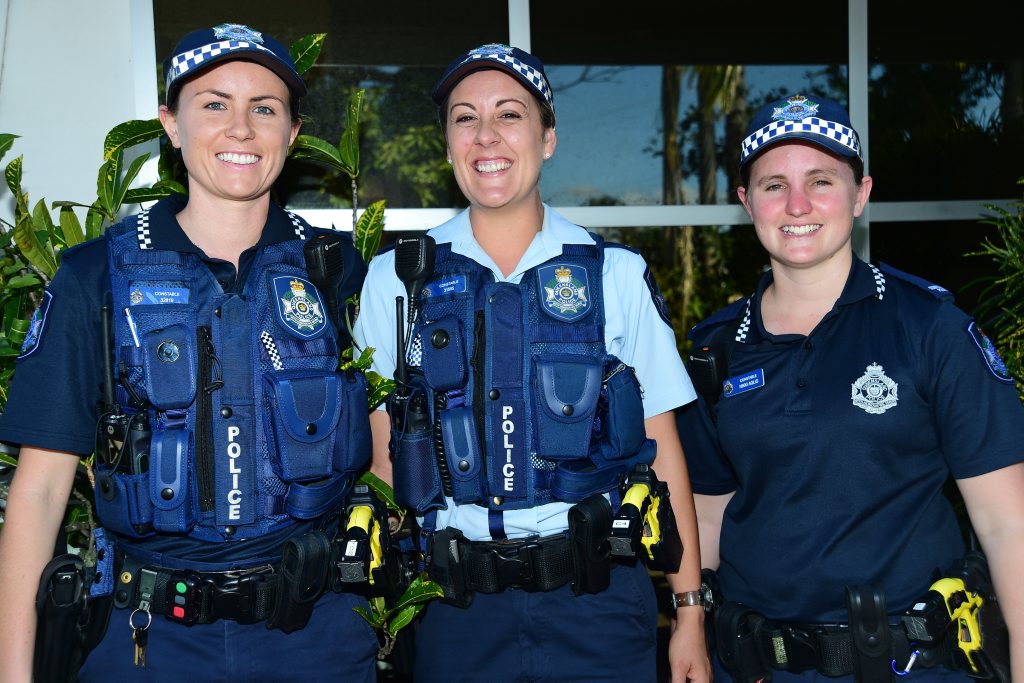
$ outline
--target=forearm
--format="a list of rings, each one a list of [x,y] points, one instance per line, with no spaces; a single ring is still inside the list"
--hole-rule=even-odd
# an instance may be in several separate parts
[[[389,450],[390,430],[390,418],[386,411],[380,410],[373,410],[370,416],[370,422],[372,438],[372,463],[369,471],[393,487],[392,463]]]
[[[30,681],[36,626],[35,598],[43,568],[51,558],[58,529],[62,523],[78,460],[77,456],[23,447],[8,497],[5,520],[0,538],[0,621],[4,634],[0,641],[0,661],[4,662],[0,676],[5,681]]]

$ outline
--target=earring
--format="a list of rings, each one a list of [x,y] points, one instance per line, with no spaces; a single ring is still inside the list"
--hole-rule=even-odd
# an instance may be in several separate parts
[[[453,161],[450,157],[448,159],[447,157],[447,162],[450,166],[453,162]]]
[[[545,153],[542,157],[546,160],[551,158],[551,153]]]

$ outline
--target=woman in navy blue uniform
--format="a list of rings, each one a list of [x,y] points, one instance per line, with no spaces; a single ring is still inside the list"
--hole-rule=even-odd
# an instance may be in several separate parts
[[[864,174],[859,140],[843,107],[827,99],[795,95],[769,104],[754,117],[742,146],[740,199],[772,264],[753,295],[719,312],[690,330],[695,349],[706,347],[726,358],[726,371],[713,378],[699,402],[681,412],[679,425],[693,481],[704,565],[717,570],[724,600],[745,606],[719,611],[716,680],[749,680],[771,674],[775,680],[886,680],[909,669],[908,680],[967,680],[966,672],[937,665],[948,656],[929,656],[925,646],[908,642],[900,617],[966,554],[958,519],[943,490],[948,477],[955,479],[988,565],[1009,629],[1015,678],[1024,679],[1024,457],[1018,433],[1024,414],[1012,380],[990,342],[944,289],[888,267],[866,264],[852,253],[852,227],[868,201],[873,181]],[[877,619],[883,624],[872,645],[851,643],[850,633]],[[737,646],[759,617],[760,656]],[[875,591],[885,600],[875,608]]]
[[[330,310],[359,289],[366,269],[349,236],[314,228],[272,201],[270,194],[300,127],[297,104],[307,89],[284,45],[241,24],[224,24],[185,35],[165,64],[168,96],[159,118],[188,171],[188,197],[172,196],[110,228],[104,236],[66,251],[26,338],[0,428],[0,439],[22,446],[0,540],[0,616],[5,627],[0,649],[4,680],[30,680],[36,619],[33,597],[58,532],[79,461],[99,444],[95,472],[100,558],[92,595],[109,595],[114,607],[105,636],[81,667],[81,680],[287,680],[375,680],[376,635],[352,609],[365,599],[325,589],[329,543],[353,478],[369,459],[369,432],[364,379],[336,372],[340,353],[351,340]],[[327,284],[307,270],[303,247],[311,240],[340,249],[344,276]],[[128,443],[107,437],[122,428]],[[284,554],[292,580],[281,572]]]
[[[640,254],[605,242],[542,203],[539,186],[541,168],[557,149],[553,95],[539,58],[514,47],[489,43],[454,59],[432,93],[447,145],[448,160],[470,208],[427,234],[436,241],[436,256],[418,286],[410,283],[417,310],[408,349],[397,347],[396,297],[410,294],[396,272],[410,262],[403,243],[372,260],[364,286],[354,335],[361,347],[374,347],[374,369],[403,383],[391,400],[391,417],[381,409],[372,415],[375,470],[395,484],[396,497],[420,515],[431,577],[445,588],[445,599],[430,603],[416,633],[416,681],[585,680],[656,680],[657,609],[651,578],[642,562],[616,564],[607,555],[618,482],[635,466],[652,467],[669,488],[685,550],[666,575],[679,600],[668,653],[675,680],[707,681],[711,671],[704,644],[696,521],[672,410],[694,398],[660,295]]]

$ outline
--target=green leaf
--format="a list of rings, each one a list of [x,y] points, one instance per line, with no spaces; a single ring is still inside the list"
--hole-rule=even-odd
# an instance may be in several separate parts
[[[372,371],[367,371],[366,374],[370,387],[368,394],[368,403],[371,410],[376,408],[395,390],[395,380],[384,378],[377,373]]]
[[[76,245],[84,241],[84,233],[80,221],[71,206],[62,206],[59,215],[59,220],[63,240],[66,246],[71,247]]]
[[[369,263],[378,251],[384,227],[385,205],[385,200],[379,200],[366,208],[356,223],[354,235],[354,242],[356,247],[360,252],[365,263]]]
[[[399,611],[391,617],[385,630],[388,635],[393,638],[397,637],[398,632],[412,621],[419,612],[423,609],[424,605],[412,605]]]
[[[112,208],[116,181],[122,157],[118,154],[113,158],[106,161],[99,168],[97,182],[97,201],[94,207],[98,208],[112,222],[115,212]]]
[[[386,504],[389,509],[398,510],[402,509],[397,503],[394,496],[394,491],[392,487],[380,478],[368,471],[366,471],[359,477],[359,481],[368,485],[378,498]]]
[[[146,161],[148,160],[150,155],[148,153],[135,158],[128,167],[122,178],[115,178],[115,190],[112,207],[114,215],[119,211],[125,200],[125,196],[131,184],[135,179]]]
[[[8,455],[0,453],[0,463],[10,467],[17,467],[17,460],[14,458]]]
[[[57,266],[54,248],[53,239],[56,231],[45,201],[41,199],[37,203],[34,208],[32,217],[33,235],[38,246],[38,254],[41,259],[40,263],[32,262],[47,278],[52,278],[56,271]],[[26,253],[26,258],[32,260]],[[18,247],[23,249],[20,242]]]
[[[290,153],[290,157],[296,159],[308,159],[326,165],[331,168],[345,173],[349,175],[353,175],[351,168],[346,165],[339,152],[333,145],[323,139],[308,135],[299,135],[293,143]]]
[[[123,155],[124,151],[131,147],[159,137],[164,131],[159,119],[144,120],[130,120],[115,126],[107,135],[104,142],[104,161],[110,161],[117,155]]]
[[[413,579],[409,586],[402,595],[396,602],[392,609],[396,612],[409,606],[423,604],[435,598],[443,597],[444,593],[440,585],[433,581],[426,579],[421,575]]]
[[[136,188],[127,191],[123,199],[123,204],[129,205],[134,204],[140,204],[144,202],[156,201],[173,194],[172,190],[165,188],[161,189],[155,186],[147,188]]]
[[[350,170],[345,171],[353,178],[358,177],[360,160],[359,151],[359,130],[360,112],[362,107],[365,91],[361,89],[355,93],[349,103],[346,129],[342,133],[338,148],[343,161]]]
[[[12,160],[5,170],[5,177],[9,188],[16,198],[20,197],[21,191],[22,168],[23,162],[23,156],[19,156]]]
[[[316,34],[310,34],[301,38],[291,45],[289,52],[295,64],[296,69],[299,74],[303,74],[307,71],[314,65],[318,58],[322,49],[327,33],[318,33]]]
[[[86,215],[85,227],[86,229],[86,239],[92,239],[97,237],[102,233],[102,229],[104,217],[103,213],[98,209],[96,205],[92,205]]]
[[[6,288],[15,289],[29,287],[41,284],[42,282],[35,274],[27,274],[25,275],[19,275],[12,278],[6,283]]]
[[[156,190],[165,191],[165,189],[169,193],[174,193],[184,195],[188,195],[188,190],[180,183],[172,178],[162,178],[153,184],[152,188]]]
[[[14,241],[23,256],[47,277],[51,278],[56,270],[56,262],[52,250],[48,253],[42,248],[36,235],[32,217],[26,214],[18,220],[13,232]]]
[[[6,153],[12,146],[14,140],[20,136],[12,134],[4,133],[0,135],[0,161]]]
[[[371,614],[371,612],[365,608],[358,606],[351,608],[359,615],[372,627],[376,629],[383,627],[384,615],[382,614]]]

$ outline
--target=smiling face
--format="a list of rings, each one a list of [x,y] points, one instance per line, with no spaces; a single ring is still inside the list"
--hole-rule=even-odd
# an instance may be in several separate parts
[[[763,152],[752,162],[749,186],[738,188],[739,198],[753,221],[759,240],[770,256],[773,268],[803,269],[823,265],[848,269],[852,255],[852,231],[854,219],[862,213],[870,192],[872,180],[867,176],[857,185],[850,164],[812,144],[796,141],[776,144]]]
[[[452,91],[447,101],[446,132],[448,152],[459,187],[474,209],[495,209],[530,201],[539,203],[539,174],[545,155],[550,156],[555,149],[556,139],[554,128],[544,128],[539,102],[517,80],[497,70],[481,70],[466,76]]]
[[[299,122],[292,120],[289,107],[290,95],[285,83],[269,69],[253,62],[233,60],[210,68],[182,85],[175,112],[161,106],[160,119],[173,145],[181,149],[184,163],[188,172],[190,196],[213,200],[246,201],[265,197],[284,166],[289,146],[299,131]]]

